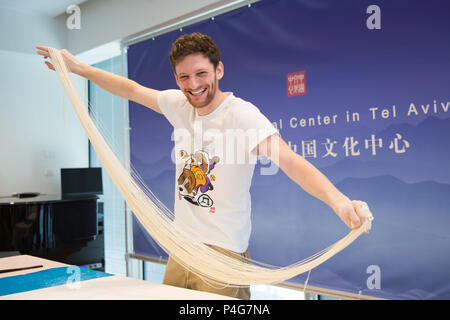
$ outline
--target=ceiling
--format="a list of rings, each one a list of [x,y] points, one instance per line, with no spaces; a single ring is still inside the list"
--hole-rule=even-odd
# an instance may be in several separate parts
[[[24,12],[32,14],[36,14],[46,16],[54,17],[66,12],[66,9],[71,5],[78,5],[82,3],[88,1],[86,0],[26,0],[0,0],[0,8],[6,8]]]

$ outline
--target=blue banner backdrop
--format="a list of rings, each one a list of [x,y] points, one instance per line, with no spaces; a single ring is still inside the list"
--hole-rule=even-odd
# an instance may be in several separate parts
[[[168,58],[172,42],[183,33],[201,32],[212,36],[220,47],[226,75],[220,82],[220,88],[255,104],[274,124],[291,147],[325,173],[336,186],[351,198],[367,201],[375,217],[371,234],[363,236],[342,252],[311,271],[308,285],[377,297],[399,299],[450,299],[450,110],[450,2],[442,0],[419,1],[363,0],[264,0],[207,20],[130,46],[128,52],[129,77],[146,86],[160,90],[177,88]],[[276,175],[260,175],[260,169],[268,165],[257,163],[251,189],[253,229],[250,246],[252,258],[272,265],[285,266],[303,259],[327,247],[342,237],[349,231],[329,207],[304,192],[280,170]],[[175,173],[171,155],[173,144],[171,140],[172,128],[164,117],[132,102],[130,106],[130,143],[132,164],[158,198],[173,210]],[[134,248],[136,253],[156,257],[167,257],[135,220],[134,229]],[[301,284],[307,279],[305,273],[289,280]]]

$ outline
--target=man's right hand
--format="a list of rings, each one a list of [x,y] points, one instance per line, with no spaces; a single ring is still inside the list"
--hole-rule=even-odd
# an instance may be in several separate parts
[[[62,56],[67,67],[68,71],[78,74],[80,73],[80,71],[82,63],[75,58],[70,52],[65,49],[61,49],[60,52]],[[37,45],[36,48],[38,49],[37,54],[41,55],[46,59],[50,57],[48,49],[48,47]],[[46,60],[47,61],[44,61],[48,68],[52,70],[55,70],[53,64],[50,62]]]
[[[125,77],[91,66],[76,59],[70,52],[63,48],[60,52],[69,71],[85,78],[95,83],[104,89],[116,95],[126,99],[134,101],[149,108],[158,113],[163,113],[158,106],[157,98],[160,91],[145,87]],[[48,47],[38,45],[36,48],[38,49],[37,53],[46,59],[50,57]],[[50,70],[56,70],[50,61],[45,61],[45,63]]]

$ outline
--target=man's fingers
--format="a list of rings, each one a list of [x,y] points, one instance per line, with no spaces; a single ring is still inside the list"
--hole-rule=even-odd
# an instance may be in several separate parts
[[[357,228],[361,225],[361,221],[357,214],[356,213],[352,213],[350,216],[350,228],[352,229]]]
[[[44,58],[48,58],[49,56],[49,54],[48,47],[42,46],[37,45],[36,48],[38,49],[37,54],[44,56]]]
[[[44,46],[36,45],[36,49],[38,49],[37,54],[42,55],[44,58],[45,59],[50,57],[48,50],[48,47]],[[52,70],[55,70],[53,65],[48,61],[44,61],[48,68]]]
[[[41,55],[45,58],[48,58],[50,56],[48,52],[49,51],[37,51],[37,54]]]
[[[50,62],[46,61],[45,62],[49,69],[54,70],[55,70],[54,67]]]
[[[44,52],[37,52],[38,54],[43,56],[45,59],[48,58],[49,58],[49,54]]]
[[[366,202],[361,201],[357,200],[353,200],[352,202],[356,213],[358,216],[361,222],[362,222],[368,219],[372,220],[374,218],[373,217],[368,206]],[[369,232],[365,232],[366,234]]]
[[[357,200],[353,200],[355,201],[352,201],[356,212],[360,218],[364,220],[372,217],[370,210],[366,202],[361,201]]]

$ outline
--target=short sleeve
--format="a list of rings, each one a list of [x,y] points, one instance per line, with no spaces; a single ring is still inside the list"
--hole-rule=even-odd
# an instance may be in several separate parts
[[[186,98],[183,93],[179,90],[173,89],[159,91],[157,99],[158,106],[171,125],[176,128],[180,123],[180,120],[186,108]]]
[[[264,114],[260,112],[258,108],[252,104],[247,102],[245,106],[242,111],[242,113],[239,117],[239,127],[246,131],[250,133],[254,133],[253,138],[249,140],[248,151],[252,152],[256,152],[256,146],[265,140],[265,139],[274,134],[279,133],[275,127]]]

